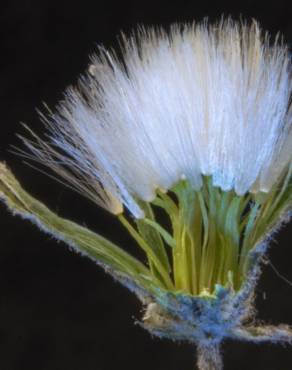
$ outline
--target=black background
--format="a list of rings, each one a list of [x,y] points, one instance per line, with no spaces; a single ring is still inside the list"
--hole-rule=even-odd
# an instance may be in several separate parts
[[[44,235],[33,226],[8,214],[1,204],[0,212],[0,370],[76,370],[151,369],[186,370],[195,368],[195,350],[192,346],[153,339],[133,322],[141,316],[139,303],[126,289],[115,283],[90,261],[69,251],[67,247]],[[97,208],[89,202],[43,175],[22,164],[20,159],[8,152],[10,144],[20,144],[15,136],[15,132],[23,132],[19,122],[24,121],[39,133],[42,129],[35,109],[41,107],[43,100],[52,108],[62,96],[62,92],[67,85],[76,83],[78,75],[86,68],[89,62],[88,56],[94,49],[96,43],[108,46],[115,45],[115,37],[121,29],[128,32],[139,23],[167,25],[175,21],[200,20],[207,15],[214,21],[222,14],[255,18],[274,35],[277,31],[281,31],[287,43],[291,44],[292,37],[291,12],[288,5],[289,1],[260,2],[250,1],[215,2],[205,1],[141,2],[85,1],[76,2],[61,0],[38,1],[12,0],[0,4],[0,97],[1,109],[0,160],[5,159],[28,190],[60,214],[88,226],[113,240],[135,254],[137,250],[114,217]],[[227,342],[224,347],[225,370],[243,369],[292,370],[292,349],[279,346],[265,345],[257,346],[248,344]],[[259,318],[273,324],[282,322],[292,324],[292,287],[277,276],[271,265],[266,265],[259,285],[257,304]],[[282,229],[273,243],[269,256],[279,272],[292,281],[291,225]]]

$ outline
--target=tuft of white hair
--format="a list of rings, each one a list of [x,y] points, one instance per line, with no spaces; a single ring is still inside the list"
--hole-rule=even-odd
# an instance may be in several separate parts
[[[172,26],[169,32],[159,29],[142,29],[128,38],[122,36],[121,48],[123,57],[119,59],[115,53],[101,48],[98,56],[94,56],[88,73],[81,78],[78,88],[68,90],[56,113],[50,113],[46,120],[50,141],[46,142],[36,137],[33,141],[23,139],[35,158],[51,167],[75,188],[114,213],[120,213],[123,204],[137,217],[144,217],[134,198],[152,201],[157,188],[167,190],[181,179],[188,179],[195,189],[199,189],[202,183],[202,175],[212,175],[214,185],[225,191],[233,189],[240,195],[250,191],[257,192],[261,191],[268,192],[279,176],[291,161],[292,155],[291,61],[286,47],[277,40],[271,44],[268,34],[263,34],[256,22],[249,25],[226,19],[212,26],[205,23],[188,25],[180,24]]]

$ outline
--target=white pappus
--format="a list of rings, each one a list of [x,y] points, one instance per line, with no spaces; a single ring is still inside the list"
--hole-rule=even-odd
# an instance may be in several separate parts
[[[114,213],[121,213],[123,203],[137,219],[143,217],[143,212],[134,199],[153,200],[156,189],[168,190],[182,178],[188,179],[195,189],[199,189],[202,183],[202,175],[212,175],[214,185],[225,191],[233,189],[240,195],[249,192],[268,191],[291,160],[292,143],[291,74],[291,64],[287,49],[278,39],[272,44],[267,34],[263,34],[255,21],[250,25],[227,19],[215,25],[202,24],[173,25],[168,33],[160,28],[141,29],[129,37],[121,36],[122,60],[113,52],[100,47],[100,53],[92,58],[92,63],[87,74],[81,78],[77,89],[69,88],[64,101],[59,105],[57,113],[52,113],[44,119],[48,128],[49,142],[44,141],[35,136],[33,140],[23,139],[32,152],[32,158],[50,167],[75,188],[103,207]]]

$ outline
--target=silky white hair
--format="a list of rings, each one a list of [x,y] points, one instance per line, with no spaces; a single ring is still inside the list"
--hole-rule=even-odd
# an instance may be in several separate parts
[[[50,142],[41,141],[34,133],[34,140],[22,139],[32,152],[32,157],[49,166],[61,176],[73,187],[113,213],[121,212],[123,203],[135,217],[144,217],[136,201],[136,197],[151,202],[157,188],[167,190],[181,179],[188,179],[195,189],[199,189],[202,183],[202,175],[212,175],[214,185],[225,191],[233,189],[240,195],[250,191],[268,191],[291,161],[292,148],[291,65],[287,49],[278,39],[272,44],[267,34],[263,34],[255,21],[250,25],[226,19],[212,26],[204,22],[200,24],[178,24],[171,27],[169,32],[156,28],[141,28],[129,38],[122,35],[121,42],[122,59],[101,47],[98,55],[93,57],[88,73],[81,78],[78,88],[68,90],[56,113],[51,113],[44,119],[49,132]]]

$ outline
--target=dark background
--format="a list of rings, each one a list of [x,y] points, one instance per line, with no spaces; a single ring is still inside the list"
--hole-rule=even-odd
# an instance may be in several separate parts
[[[133,322],[141,317],[140,306],[136,298],[106,275],[92,262],[69,251],[66,246],[53,240],[28,223],[7,214],[2,204],[0,210],[1,243],[0,248],[0,369],[5,370],[91,370],[136,369],[175,370],[195,368],[195,350],[191,346],[153,339]],[[62,96],[62,92],[67,85],[76,83],[78,76],[89,64],[88,54],[92,52],[96,43],[102,43],[106,46],[115,45],[115,36],[121,29],[127,32],[139,23],[167,25],[175,21],[201,20],[206,15],[213,21],[223,14],[255,18],[274,35],[279,30],[291,47],[292,33],[291,18],[292,14],[287,1],[262,2],[248,1],[217,2],[203,1],[141,2],[85,1],[48,0],[44,1],[11,0],[0,3],[0,97],[1,109],[0,160],[5,159],[27,189],[61,215],[84,224],[108,237],[135,254],[135,247],[115,219],[78,195],[22,164],[20,159],[8,152],[10,143],[20,145],[14,133],[23,131],[19,122],[24,121],[38,132],[42,130],[35,109],[42,106],[43,100],[52,108]],[[292,369],[292,348],[287,347],[226,342],[224,346],[225,370],[243,369],[288,370]],[[266,265],[259,285],[257,305],[259,318],[273,324],[282,322],[292,324],[292,287],[276,275],[271,266]],[[279,272],[292,281],[291,223],[280,232],[272,246],[269,256]]]

